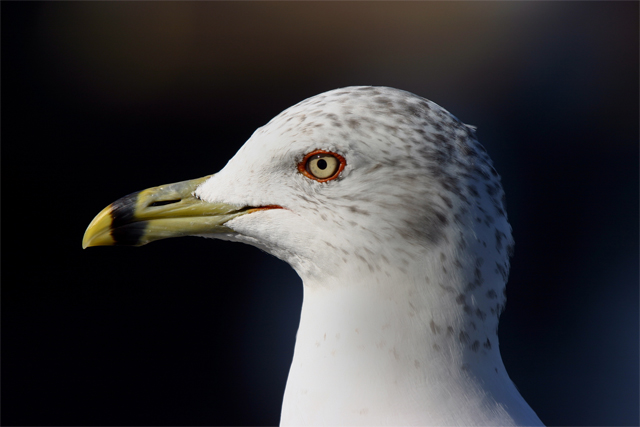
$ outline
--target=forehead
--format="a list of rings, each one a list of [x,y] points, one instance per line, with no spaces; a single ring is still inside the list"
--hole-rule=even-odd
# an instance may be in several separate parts
[[[368,150],[383,152],[387,155],[393,153],[419,157],[426,146],[443,148],[447,145],[460,145],[470,137],[470,129],[445,110],[433,102],[405,91],[383,87],[360,86],[333,90],[307,99],[282,112],[261,129],[257,134],[284,137],[290,148],[298,146],[313,149],[343,149],[351,151]]]
[[[273,119],[271,123],[279,127],[292,121],[300,123],[304,122],[305,126],[314,127],[327,126],[337,128],[345,128],[357,129],[362,126],[380,126],[388,132],[394,130],[388,126],[397,127],[403,126],[421,128],[432,126],[437,130],[449,126],[462,125],[451,114],[434,103],[416,95],[401,90],[383,87],[360,86],[333,90],[307,99],[284,111]]]

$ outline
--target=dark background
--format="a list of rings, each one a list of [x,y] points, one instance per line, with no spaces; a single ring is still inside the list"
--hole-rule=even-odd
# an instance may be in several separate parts
[[[638,425],[638,65],[638,2],[550,3],[20,3],[2,2],[2,205],[4,241],[2,307],[2,424],[155,425],[277,424],[299,316],[302,292],[300,280],[286,264],[249,246],[196,238],[170,239],[139,248],[80,248],[83,232],[95,214],[120,196],[151,186],[203,176],[218,171],[258,126],[294,103],[326,90],[349,85],[386,85],[408,90],[437,102],[465,122],[474,125],[502,175],[516,247],[500,331],[501,350],[510,376],[543,422],[553,425]]]

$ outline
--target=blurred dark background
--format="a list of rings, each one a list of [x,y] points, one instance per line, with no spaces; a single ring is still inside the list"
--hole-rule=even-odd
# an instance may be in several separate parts
[[[95,214],[120,196],[151,186],[203,176],[218,171],[252,133],[280,111],[311,95],[347,85],[382,85],[402,88],[435,101],[465,122],[477,126],[479,139],[487,148],[503,178],[516,247],[500,331],[501,350],[510,376],[543,422],[552,425],[638,425],[638,304],[638,137],[639,121],[638,2],[358,3],[2,3],[2,206],[4,241],[2,305],[2,425],[248,425],[277,424],[300,311],[302,289],[300,280],[286,264],[250,246],[196,238],[170,239],[139,248],[80,248],[83,232]]]

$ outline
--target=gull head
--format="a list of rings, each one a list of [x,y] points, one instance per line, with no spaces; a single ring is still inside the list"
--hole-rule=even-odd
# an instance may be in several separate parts
[[[359,86],[332,90],[291,106],[255,132],[222,170],[210,176],[140,191],[114,202],[97,215],[85,233],[83,246],[116,245],[141,245],[163,238],[193,235],[249,243],[289,263],[304,280],[305,297],[295,353],[285,395],[283,422],[356,424],[378,423],[382,416],[396,424],[460,424],[515,423],[514,407],[526,413],[523,422],[540,423],[509,381],[498,352],[497,324],[505,302],[505,287],[513,245],[500,178],[483,146],[476,139],[475,128],[464,124],[437,104],[405,91],[384,87]],[[455,393],[483,414],[450,416],[457,401],[445,397]],[[335,337],[335,346],[323,353],[328,334]],[[376,371],[364,388],[357,379]],[[411,389],[410,406],[401,398]],[[360,409],[345,409],[344,401]],[[358,412],[363,418],[349,418]]]

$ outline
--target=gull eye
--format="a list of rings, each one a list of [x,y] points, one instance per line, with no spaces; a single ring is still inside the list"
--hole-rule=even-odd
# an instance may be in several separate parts
[[[338,154],[322,150],[316,150],[306,155],[302,161],[298,166],[299,171],[309,178],[322,182],[328,181],[337,178],[337,177],[343,169],[346,164],[346,162],[344,158]]]
[[[333,156],[326,154],[317,154],[309,159],[306,164],[307,171],[315,177],[321,179],[326,179],[332,176],[337,172],[339,165],[338,159]]]

